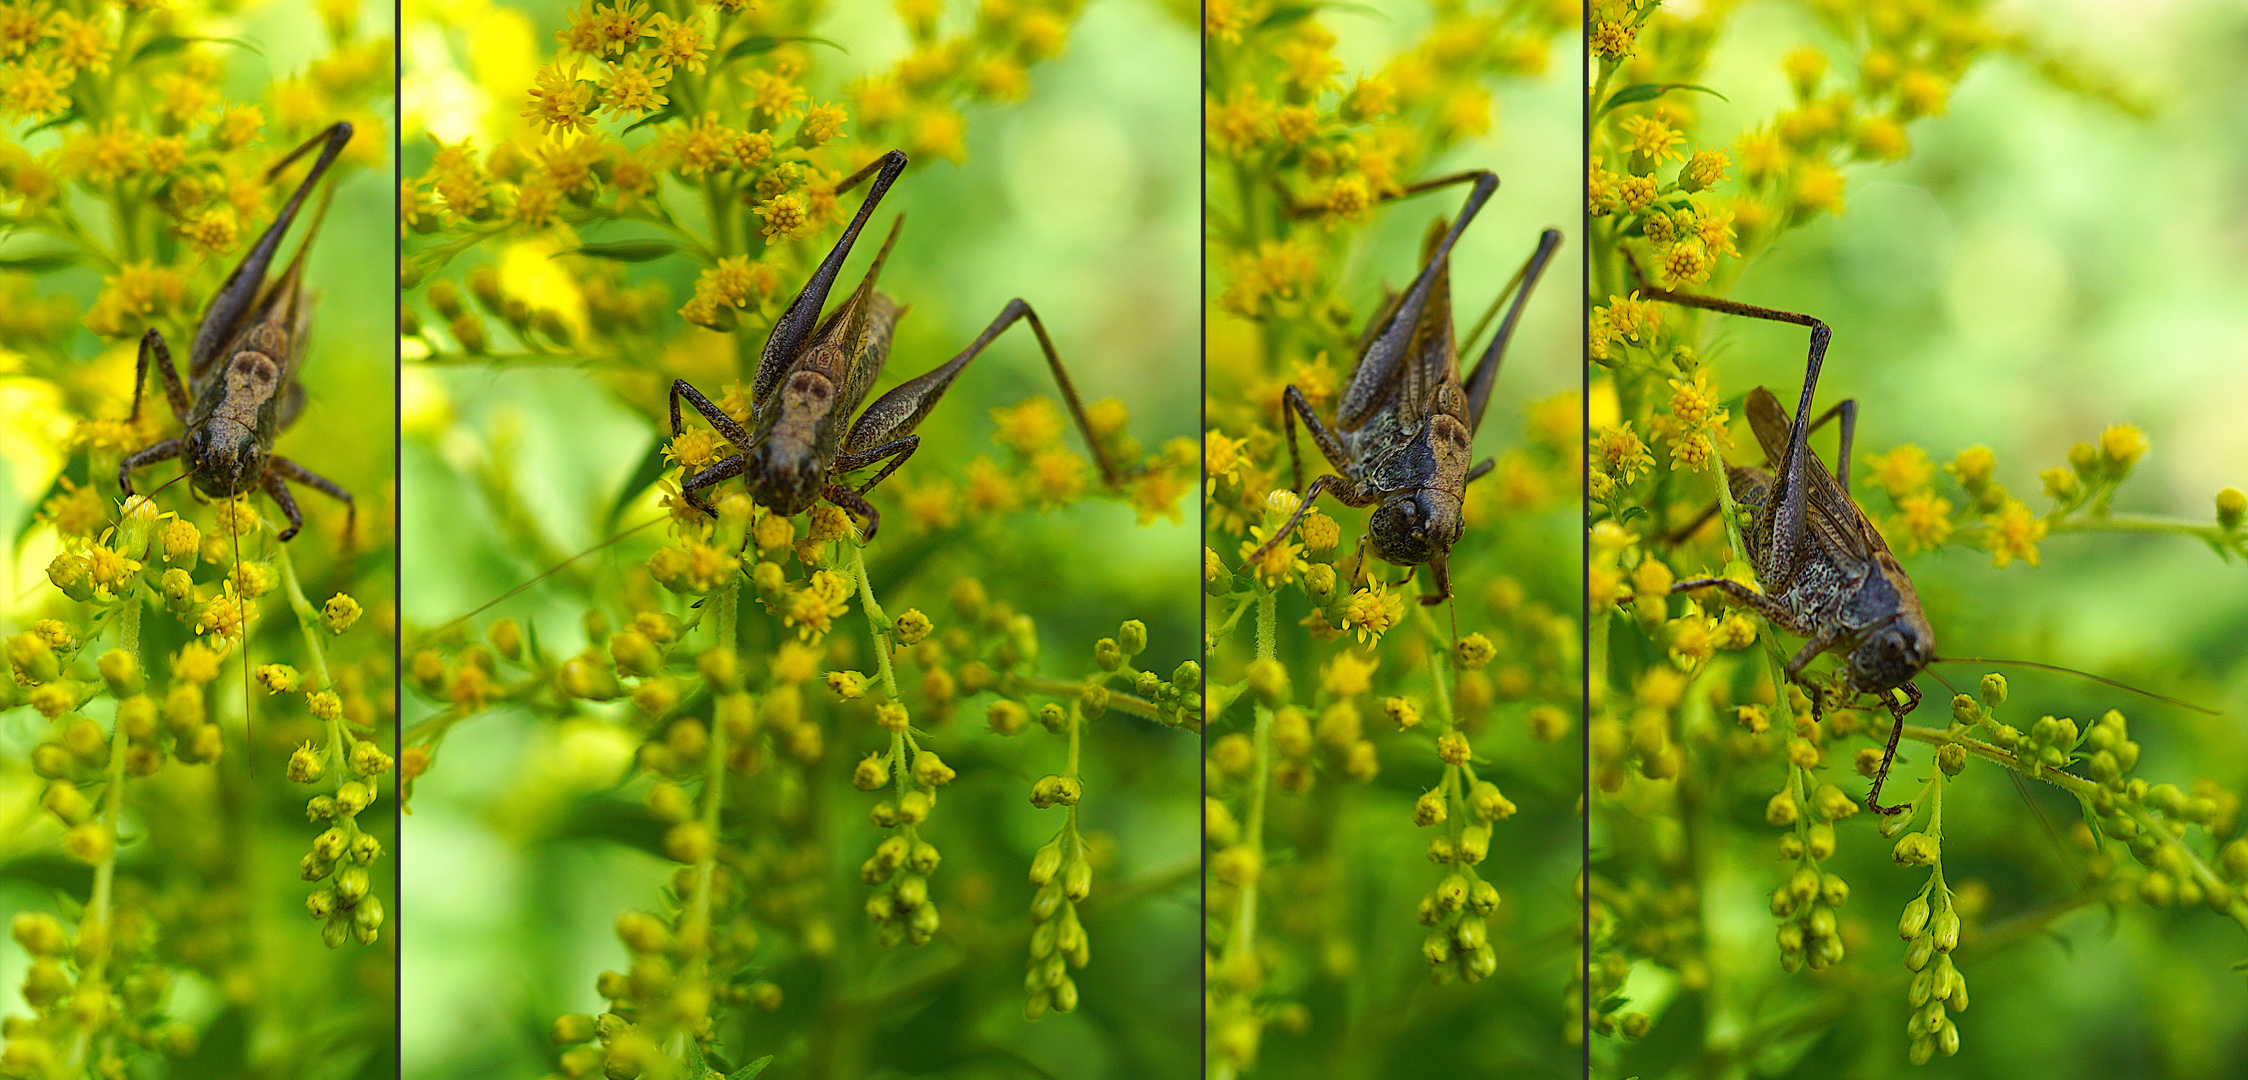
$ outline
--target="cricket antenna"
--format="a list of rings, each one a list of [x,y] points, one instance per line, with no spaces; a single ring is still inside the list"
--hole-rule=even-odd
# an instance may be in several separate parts
[[[447,632],[495,606],[522,593],[533,586],[559,573],[580,560],[597,553],[668,519],[667,517],[658,517],[631,528],[577,554],[532,578],[521,583],[474,609],[422,635],[422,640],[430,640]]]
[[[2168,704],[2212,716],[2222,715],[2219,711],[2136,687],[2116,680],[2063,666],[2031,661],[1996,658],[1972,657],[1939,657],[1930,663],[1965,663],[2011,665],[2068,674]]]

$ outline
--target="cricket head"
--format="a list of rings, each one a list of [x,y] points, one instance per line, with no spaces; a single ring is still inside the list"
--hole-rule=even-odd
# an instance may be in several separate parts
[[[257,488],[263,481],[270,449],[252,428],[241,424],[221,420],[192,427],[185,438],[181,454],[195,489],[204,495],[215,498],[232,498]]]
[[[1934,659],[1936,655],[1933,630],[1916,608],[1898,613],[1860,637],[1846,657],[1847,676],[1853,688],[1861,692],[1877,693],[1906,685]]]
[[[1370,515],[1367,532],[1376,555],[1393,564],[1410,567],[1442,558],[1465,530],[1460,496],[1435,487],[1421,487],[1393,494]]]

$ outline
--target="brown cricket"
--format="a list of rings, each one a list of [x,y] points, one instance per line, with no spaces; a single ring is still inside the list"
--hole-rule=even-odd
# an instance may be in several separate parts
[[[921,444],[914,432],[961,371],[1017,320],[1028,320],[1067,406],[1109,486],[1119,485],[1119,474],[1104,453],[1044,325],[1027,302],[1014,298],[968,347],[945,364],[893,388],[851,419],[881,372],[891,348],[894,326],[905,309],[874,287],[903,220],[897,219],[863,280],[844,303],[820,322],[821,312],[840,269],[868,218],[908,162],[905,154],[894,149],[839,183],[838,196],[875,174],[866,198],[840,239],[775,324],[764,347],[752,386],[752,413],[746,430],[684,379],[673,382],[669,404],[672,436],[682,433],[680,402],[684,397],[726,440],[736,452],[684,480],[683,498],[706,513],[711,509],[696,493],[733,476],[743,476],[753,502],[784,515],[800,514],[822,499],[866,520],[862,541],[873,539],[881,517],[864,495],[901,466]],[[856,488],[839,478],[881,462],[884,467]]]
[[[179,456],[196,492],[215,498],[233,498],[262,487],[290,522],[278,539],[291,540],[304,523],[287,483],[294,480],[341,500],[347,509],[347,542],[356,516],[352,496],[337,484],[272,451],[275,438],[300,415],[306,396],[299,376],[308,345],[312,303],[301,282],[304,262],[323,215],[317,213],[306,237],[280,277],[268,287],[264,279],[285,234],[313,187],[332,165],[354,132],[350,123],[339,121],[303,144],[267,171],[269,181],[315,146],[322,148],[303,182],[210,301],[189,348],[189,372],[193,393],[183,386],[164,336],[153,327],[143,335],[138,353],[131,419],[137,423],[152,353],[171,409],[186,429],[183,436],[163,439],[124,458],[118,472],[124,496],[133,496],[132,471]]]
[[[1677,304],[1808,327],[1811,331],[1806,374],[1795,416],[1791,418],[1771,392],[1759,386],[1746,398],[1744,413],[1772,468],[1727,465],[1727,484],[1735,502],[1750,509],[1740,535],[1762,591],[1727,578],[1693,578],[1673,583],[1672,592],[1717,587],[1776,626],[1808,639],[1784,667],[1789,680],[1800,682],[1803,669],[1823,651],[1842,656],[1844,681],[1852,691],[1877,695],[1892,713],[1892,727],[1866,805],[1884,815],[1906,808],[1881,806],[1877,798],[1895,755],[1905,718],[1922,699],[1912,680],[1936,658],[1935,636],[1909,579],[1870,520],[1849,495],[1846,478],[1857,413],[1856,400],[1844,400],[1815,421],[1806,422],[1832,330],[1815,317],[1646,286],[1641,295]],[[1841,429],[1836,468],[1832,473],[1808,447],[1810,431],[1839,415]],[[1807,683],[1815,716],[1822,710],[1818,688]],[[1902,691],[1901,703],[1889,692]]]
[[[1438,604],[1451,596],[1447,558],[1465,529],[1462,509],[1467,485],[1493,469],[1493,458],[1472,464],[1472,440],[1485,414],[1503,356],[1528,297],[1562,238],[1558,230],[1548,229],[1507,290],[1519,289],[1498,331],[1463,384],[1451,312],[1448,259],[1457,240],[1498,186],[1496,174],[1478,169],[1407,186],[1398,197],[1461,183],[1473,183],[1458,218],[1431,236],[1422,268],[1407,291],[1389,299],[1369,322],[1330,429],[1295,385],[1285,388],[1282,409],[1299,505],[1284,526],[1248,557],[1252,562],[1290,535],[1323,491],[1352,508],[1378,504],[1359,542],[1359,564],[1369,543],[1378,557],[1401,567],[1430,564],[1434,590],[1421,598],[1424,604]],[[1299,417],[1335,473],[1318,476],[1306,489],[1296,433]]]

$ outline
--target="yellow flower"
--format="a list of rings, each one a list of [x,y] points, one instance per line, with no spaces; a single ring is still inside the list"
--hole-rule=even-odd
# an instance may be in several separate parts
[[[1404,611],[1402,598],[1389,593],[1385,584],[1377,580],[1368,587],[1359,589],[1352,593],[1345,606],[1344,614],[1347,625],[1356,632],[1360,642],[1378,640],[1381,635],[1401,621]]]
[[[2142,431],[2134,425],[2125,424],[2108,427],[2103,432],[2099,446],[2102,463],[2110,476],[2121,477],[2146,453],[2149,443]]]
[[[748,88],[748,104],[759,127],[772,128],[781,121],[797,116],[808,97],[808,91],[795,84],[788,73],[753,69],[741,79]]]
[[[566,68],[560,63],[547,65],[538,71],[531,91],[529,104],[519,115],[550,132],[565,132],[590,129],[591,125],[589,114],[594,108],[595,87],[578,79],[579,62],[573,61]]]
[[[1371,675],[1379,666],[1379,659],[1368,660],[1353,650],[1345,649],[1321,669],[1322,689],[1338,698],[1351,698],[1368,692],[1371,688]]]
[[[1065,504],[1082,495],[1088,464],[1084,458],[1070,451],[1058,448],[1049,448],[1034,455],[1030,464],[1042,506],[1056,506]]]
[[[664,107],[670,99],[657,91],[670,81],[671,69],[659,64],[652,68],[644,67],[639,56],[634,54],[622,64],[611,64],[602,92],[603,111],[613,118],[628,115],[636,116]]]
[[[709,429],[699,426],[690,426],[671,441],[664,450],[664,456],[679,465],[690,475],[719,460],[721,443]]]
[[[1635,481],[1641,472],[1651,467],[1654,461],[1633,427],[1627,424],[1603,429],[1595,436],[1593,457],[1607,473],[1627,485]]]
[[[684,22],[674,21],[670,15],[658,12],[649,23],[650,34],[657,39],[655,50],[658,62],[675,69],[699,73],[705,70],[703,57],[710,49],[710,44],[703,39],[700,21],[692,18]]]
[[[1275,544],[1259,555],[1258,550],[1279,526],[1269,527],[1260,525],[1250,528],[1251,539],[1241,541],[1240,552],[1243,559],[1243,568],[1249,570],[1268,588],[1276,588],[1307,568],[1309,563],[1298,557],[1299,547],[1292,537]]]
[[[795,193],[782,193],[758,205],[753,211],[764,223],[762,234],[768,238],[792,239],[802,234],[809,223],[809,216],[803,196]]]
[[[9,118],[36,119],[62,112],[71,106],[72,100],[66,93],[76,74],[67,67],[50,67],[46,58],[0,69],[0,108]]]
[[[1048,397],[1033,396],[1012,407],[995,408],[991,414],[996,426],[994,440],[1027,456],[1057,442],[1061,436],[1065,423],[1058,409]]]
[[[1893,500],[1901,500],[1907,495],[1927,485],[1933,476],[1934,466],[1923,450],[1915,445],[1904,444],[1887,453],[1866,458],[1871,472],[1870,480],[1885,490]]]
[[[1628,146],[1633,154],[1658,163],[1671,158],[1683,160],[1684,156],[1679,148],[1685,143],[1685,135],[1674,130],[1660,118],[1634,116],[1624,118],[1618,126],[1629,137]]]
[[[1993,555],[1993,567],[2002,569],[2018,556],[2033,567],[2039,566],[2039,556],[2034,544],[2048,532],[2047,522],[2033,516],[2026,504],[2010,499],[1998,513],[1984,516],[1984,521],[1989,527],[1985,539],[1986,545]]]
[[[45,501],[38,517],[53,524],[58,534],[65,536],[91,536],[106,520],[106,505],[94,487],[80,487],[65,475],[58,481],[63,490]]]
[[[1949,501],[1924,490],[1899,499],[1900,513],[1893,526],[1902,542],[1899,546],[1906,555],[1939,547],[1954,529],[1949,518],[1953,507]]]
[[[171,670],[174,678],[185,682],[201,684],[212,682],[218,677],[219,664],[226,654],[222,651],[214,649],[198,641],[189,643],[171,657]]]
[[[324,624],[332,634],[339,635],[347,631],[362,615],[361,605],[349,594],[339,592],[330,597],[323,606],[322,616]]]

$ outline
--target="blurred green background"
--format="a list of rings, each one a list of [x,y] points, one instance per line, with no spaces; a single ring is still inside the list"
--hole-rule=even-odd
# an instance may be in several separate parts
[[[1864,478],[1864,457],[1910,441],[1940,464],[1978,442],[1996,451],[1999,481],[2042,513],[2037,474],[2112,424],[2136,423],[2152,442],[2113,509],[2210,523],[2216,490],[2248,481],[2248,164],[2248,8],[2220,1],[2121,6],[2085,1],[2009,8],[2031,41],[2115,80],[2153,106],[2145,120],[2058,87],[2016,58],[1979,63],[1954,91],[1946,116],[1914,124],[1909,161],[1848,168],[1847,213],[1791,232],[1728,293],[1738,300],[1816,315],[1834,327],[1819,401],[1860,400],[1855,490],[1875,514],[1890,509]],[[2248,991],[2236,966],[2248,953],[2239,925],[2206,910],[2082,909],[2001,950],[1959,954],[1972,996],[1960,1056],[1917,1068],[1906,1063],[1903,946],[1892,937],[1895,917],[1927,875],[1892,865],[1867,813],[1846,821],[1835,869],[1850,882],[1851,959],[1827,974],[1780,975],[1767,894],[1784,873],[1761,813],[1771,778],[1758,774],[1709,809],[1737,830],[1695,846],[1710,951],[1740,971],[1709,1012],[1668,983],[1643,965],[1630,991],[1658,1019],[1652,1036],[1601,1065],[1601,1076],[2234,1077],[2248,1074]],[[2116,707],[2146,750],[2135,775],[2187,788],[2206,777],[2236,795],[2248,792],[2248,576],[2189,538],[2101,533],[2046,537],[2040,568],[1993,569],[1986,553],[1960,547],[1904,558],[1946,655],[2016,658],[2072,666],[2223,711],[2211,718],[2059,674],[1940,663],[1920,683],[1930,697],[1913,723],[1939,726],[1948,684],[1969,690],[1987,669],[2005,671],[2012,691],[2001,717],[2022,726],[2047,713],[2089,721]],[[1972,766],[1945,790],[1945,868],[1954,889],[1970,881],[1990,890],[1982,924],[1992,933],[2074,891],[2084,856],[2050,838],[2039,817],[2066,836],[2076,804],[2046,784],[2027,785],[2034,812],[1996,768]],[[1792,103],[1778,58],[1802,43],[1844,52],[1797,7],[1757,2],[1734,13],[1705,81],[1728,97],[1692,99],[1709,132],[1736,130]],[[1802,380],[1802,329],[1725,319],[1714,340],[1727,394],[1766,384],[1790,403]],[[1891,784],[1925,776],[1927,748],[1906,744]],[[1746,1038],[1763,1049],[1753,1057],[1695,1056],[1705,1046]],[[1802,1013],[1814,1019],[1786,1038],[1763,1028]],[[1813,443],[1832,462],[1831,434]]]
[[[966,163],[917,162],[874,215],[871,233],[906,215],[880,287],[910,306],[877,392],[951,358],[1016,295],[1038,308],[1084,401],[1118,397],[1131,409],[1130,433],[1149,448],[1197,434],[1198,366],[1194,296],[1198,218],[1192,30],[1152,4],[1114,1],[1088,6],[1061,56],[1032,68],[1027,102],[969,108]],[[981,697],[936,731],[935,745],[960,772],[928,834],[946,856],[932,883],[947,926],[936,945],[886,950],[872,944],[856,868],[878,837],[843,777],[878,735],[855,721],[830,728],[828,746],[831,925],[877,988],[930,980],[854,1021],[866,1035],[866,1075],[1134,1077],[1187,1075],[1198,1052],[1195,737],[1113,713],[1088,729],[1084,826],[1114,839],[1115,863],[1100,868],[1085,916],[1093,953],[1076,1014],[1022,1020],[1029,856],[1059,822],[1024,800],[1031,780],[1060,767],[1064,744],[1036,728],[1010,741],[983,732]],[[417,791],[407,831],[406,1076],[535,1077],[554,1068],[547,1024],[564,1012],[599,1011],[594,975],[625,962],[611,927],[620,910],[653,908],[669,866],[587,824],[641,812],[635,798],[615,791],[633,747],[597,721],[556,725],[503,707],[460,726]],[[409,367],[404,528],[408,625],[426,628],[461,615],[608,536],[606,514],[662,424],[621,404],[599,375],[567,367]],[[920,453],[870,498],[887,514],[882,536],[867,553],[875,591],[890,614],[917,606],[946,627],[950,583],[966,575],[1038,620],[1046,676],[1074,678],[1092,669],[1090,644],[1129,617],[1148,623],[1146,666],[1165,672],[1197,652],[1193,519],[1138,526],[1128,504],[1095,497],[1056,512],[1023,511],[917,537],[897,500],[915,478],[962,477],[973,456],[1008,456],[992,439],[991,409],[1056,392],[1027,327],[1015,327],[964,373],[923,427]],[[408,173],[424,170],[433,148],[420,130],[514,117],[524,87],[477,87],[460,65],[482,44],[423,23],[407,27]],[[818,965],[774,931],[756,966],[790,995],[779,1013],[721,1020],[726,1043],[745,1058],[797,1049],[835,1020]],[[562,654],[584,645],[578,616],[651,549],[651,531],[477,617],[518,617]],[[890,4],[851,2],[822,15],[812,32],[845,48],[812,52],[812,101],[841,100],[848,80],[889,67],[908,45]],[[488,496],[499,477],[543,534],[535,543],[501,519]],[[681,259],[633,268],[670,285],[673,309],[691,294],[695,271]],[[753,608],[743,618],[751,654],[776,647],[784,630]],[[855,598],[830,640],[852,639],[868,671],[866,619]],[[567,5],[529,7],[531,40],[550,43]],[[838,280],[855,285],[873,253],[863,244]],[[949,4],[943,26],[964,25],[974,5]],[[645,500],[620,520],[634,525],[655,515]],[[870,157],[885,147],[844,142],[851,157]],[[832,694],[806,687],[816,717]],[[453,271],[491,257],[472,250]]]

